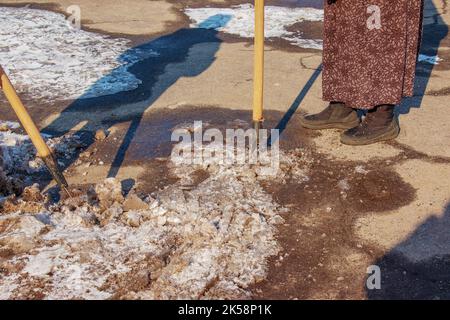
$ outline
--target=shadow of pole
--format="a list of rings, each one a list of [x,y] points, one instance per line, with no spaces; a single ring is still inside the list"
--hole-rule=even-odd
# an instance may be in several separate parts
[[[124,137],[123,141],[118,150],[109,170],[107,177],[109,178],[117,176],[118,172],[124,161],[126,153],[130,146],[135,136],[140,124],[142,120],[143,115],[139,115],[139,116],[133,119]]]
[[[321,73],[322,69],[322,63],[314,72],[311,76],[292,104],[291,105],[286,113],[277,125],[276,129],[280,130],[280,134],[284,131],[287,125],[294,114],[297,110],[307,94]]]
[[[278,123],[275,128],[280,131],[278,137],[280,137],[283,132],[286,128],[288,124],[292,117],[298,109],[315,82],[320,75],[322,71],[322,65],[321,63],[313,73],[300,92],[291,105],[287,111]],[[276,141],[272,141],[270,136],[268,140],[269,142],[269,146]]]

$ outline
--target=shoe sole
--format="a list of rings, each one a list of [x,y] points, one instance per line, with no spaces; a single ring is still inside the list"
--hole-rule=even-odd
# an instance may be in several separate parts
[[[395,123],[388,131],[384,133],[379,136],[369,139],[363,139],[359,140],[355,139],[349,139],[345,138],[345,135],[341,135],[341,143],[346,144],[344,145],[359,146],[368,145],[384,141],[392,140],[397,138],[399,136],[400,130],[398,123]]]
[[[360,121],[358,119],[354,121],[346,123],[337,123],[317,124],[307,123],[303,122],[303,118],[302,120],[301,118],[300,123],[304,128],[312,129],[313,130],[334,129],[342,129],[344,130],[353,128],[359,125]]]

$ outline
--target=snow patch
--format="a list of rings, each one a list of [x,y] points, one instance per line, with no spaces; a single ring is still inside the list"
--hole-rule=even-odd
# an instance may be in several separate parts
[[[250,4],[245,4],[227,8],[189,8],[184,11],[193,22],[191,27],[213,28],[223,32],[246,38],[252,38],[254,35],[254,7]],[[305,48],[322,49],[322,40],[318,39],[304,39],[298,34],[287,29],[290,26],[303,21],[323,21],[323,10],[311,8],[291,8],[275,6],[266,6],[266,32],[265,36],[268,38],[281,38],[286,40],[297,46]],[[213,16],[218,17],[218,19],[211,21],[210,25],[202,25],[202,22]],[[229,17],[226,24],[219,17]]]
[[[21,198],[10,197],[6,199],[0,217],[0,245],[4,258],[0,262],[0,269],[5,270],[0,280],[0,297],[7,299],[29,298],[48,299],[187,299],[250,298],[247,287],[264,279],[268,269],[267,258],[278,254],[280,248],[275,236],[278,224],[283,223],[282,213],[289,211],[275,202],[271,195],[262,187],[261,182],[267,182],[255,165],[179,165],[168,163],[168,174],[178,178],[177,182],[151,195],[136,194],[133,190],[126,196],[122,192],[121,183],[113,178],[108,179],[87,191],[74,189],[72,198],[50,205],[35,186],[26,188]],[[280,152],[280,170],[276,177],[269,178],[281,183],[294,179],[307,180],[312,161],[301,149]],[[199,183],[196,178],[199,170],[205,171],[207,178]]]
[[[153,50],[144,51],[130,48],[130,42],[125,39],[116,39],[100,34],[74,29],[67,24],[64,15],[48,11],[35,9],[0,7],[0,56],[0,63],[8,74],[19,92],[46,101],[94,97],[112,94],[137,88],[141,82],[132,74],[128,72],[128,68],[141,59],[157,55]]]
[[[432,56],[421,54],[419,54],[418,61],[420,62],[424,62],[430,64],[436,65],[440,63],[439,62],[443,61],[443,59],[436,55],[437,56]]]
[[[192,299],[249,298],[248,286],[264,279],[267,272],[267,259],[280,251],[275,237],[276,226],[284,221],[280,214],[285,212],[259,184],[264,178],[258,175],[256,166],[244,165],[181,165],[169,164],[170,174],[178,177],[179,181],[156,193],[136,199],[137,195],[132,193],[126,197],[122,194],[120,181],[109,179],[87,192],[75,193],[73,198],[42,209],[36,217],[39,228],[35,228],[30,222],[31,215],[13,208],[11,212],[0,215],[0,244],[3,248],[15,252],[13,256],[0,263],[0,267],[9,270],[0,281],[0,296],[9,299],[28,296],[31,291],[43,299],[104,299],[113,298],[136,299]],[[281,169],[276,179],[284,180],[307,174],[307,166],[300,170],[293,165],[293,159],[300,159],[299,153],[280,155]],[[195,175],[198,170],[207,170],[208,178],[199,184],[194,183]],[[139,203],[139,209],[125,209],[131,200]],[[28,236],[13,237],[18,234],[23,234]]]
[[[35,148],[28,136],[22,133],[18,130],[20,126],[17,122],[0,121],[0,204],[9,196],[13,194],[19,194],[23,191],[23,187],[31,182],[31,174],[39,172],[45,168],[44,162],[38,156]],[[58,164],[62,165],[71,158],[79,151],[85,147],[78,135],[69,133],[63,136],[54,138],[44,134],[43,137],[49,147],[53,152],[58,160]]]
[[[18,174],[27,174],[43,170],[44,164],[37,156],[35,148],[28,136],[16,131],[20,126],[18,122],[0,121],[0,127],[5,129],[0,131],[0,156],[1,160],[0,167],[4,171],[9,175]],[[75,134],[70,133],[65,136],[54,138],[44,134],[42,136],[49,146],[54,152],[59,160],[69,159],[75,152],[83,147],[80,137]]]

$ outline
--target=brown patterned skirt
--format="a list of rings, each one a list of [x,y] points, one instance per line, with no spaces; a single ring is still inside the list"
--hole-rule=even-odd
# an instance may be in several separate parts
[[[336,101],[345,102],[348,106],[361,109],[369,109],[382,104],[400,104],[402,97],[413,96],[414,86],[415,70],[422,31],[423,0],[373,0],[369,1],[361,0],[325,0],[324,44],[323,61],[323,99],[327,101]]]

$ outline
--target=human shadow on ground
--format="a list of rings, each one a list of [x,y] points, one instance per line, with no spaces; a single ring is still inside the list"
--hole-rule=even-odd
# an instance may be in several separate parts
[[[424,22],[422,38],[420,50],[420,54],[424,56],[434,57],[438,57],[438,50],[442,42],[448,34],[448,27],[441,17],[433,1],[429,0],[425,0],[425,17],[432,17],[433,23],[428,23],[428,18],[424,18]],[[407,114],[410,112],[411,108],[421,108],[426,89],[430,81],[432,72],[435,67],[435,64],[424,61],[418,61],[416,68],[416,73],[414,89],[414,96],[405,98],[403,99],[401,104],[396,109],[396,113],[400,115]]]
[[[423,223],[405,240],[396,246],[381,258],[373,263],[381,269],[381,289],[366,290],[369,299],[383,300],[392,299],[450,299],[450,203],[448,203],[442,215],[430,217]]]
[[[83,136],[83,141],[88,147],[95,141],[95,132],[100,129],[107,130],[116,124],[130,122],[129,127],[118,150],[109,172],[107,176],[112,177],[116,176],[125,158],[126,153],[135,136],[143,118],[145,111],[168,89],[179,79],[183,77],[196,77],[209,68],[215,60],[215,56],[220,47],[222,41],[218,36],[218,28],[223,27],[231,20],[231,16],[218,14],[210,17],[195,28],[185,28],[130,49],[125,52],[117,59],[121,62],[125,62],[131,59],[137,60],[126,70],[141,82],[136,89],[98,97],[90,98],[91,90],[87,90],[85,95],[75,101],[61,112],[59,116],[43,129],[43,133],[49,134],[53,136],[62,136],[77,127],[76,134]],[[108,84],[114,73],[122,70],[113,70],[110,74],[99,80],[94,87]],[[79,155],[75,155],[70,162],[64,165],[69,166]],[[168,69],[169,65],[174,66]]]

